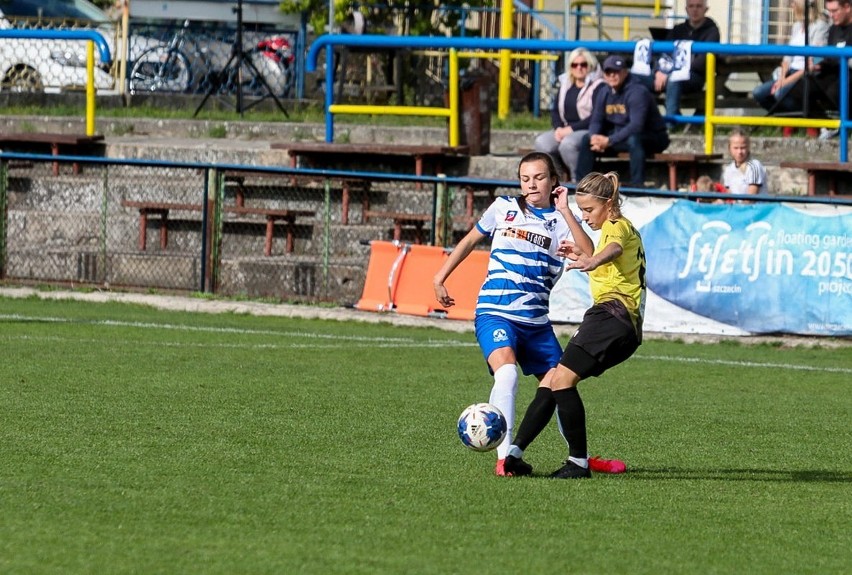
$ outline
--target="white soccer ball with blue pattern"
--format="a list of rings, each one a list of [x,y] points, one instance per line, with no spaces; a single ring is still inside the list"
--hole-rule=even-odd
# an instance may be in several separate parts
[[[467,407],[461,414],[458,420],[458,434],[463,444],[474,451],[483,452],[495,449],[505,438],[507,431],[507,420],[497,407],[489,403],[477,403]]]

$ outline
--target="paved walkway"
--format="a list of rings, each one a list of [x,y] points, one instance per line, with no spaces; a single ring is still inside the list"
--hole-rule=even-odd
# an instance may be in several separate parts
[[[161,310],[202,313],[225,313],[294,318],[381,323],[411,327],[429,327],[459,333],[470,333],[471,341],[475,340],[473,333],[473,322],[409,316],[390,312],[379,313],[362,311],[343,307],[333,308],[317,306],[206,299],[175,295],[158,295],[124,292],[98,291],[43,291],[27,287],[0,287],[0,297],[17,298],[36,297],[47,300],[71,300],[97,303],[116,302],[149,306]],[[691,334],[646,333],[646,339],[683,341],[689,343],[714,343],[725,340],[749,344],[776,343],[793,347],[816,347],[827,348],[852,347],[852,338],[825,338],[781,335],[744,337]],[[555,325],[557,336],[570,336],[576,329],[576,325]]]

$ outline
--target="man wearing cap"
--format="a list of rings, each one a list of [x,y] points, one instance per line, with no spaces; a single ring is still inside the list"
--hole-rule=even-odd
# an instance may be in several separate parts
[[[596,93],[588,132],[581,141],[577,173],[578,181],[593,170],[596,155],[615,155],[620,152],[628,152],[630,156],[630,180],[627,186],[644,187],[646,156],[664,151],[670,143],[667,128],[652,95],[640,80],[631,75],[625,57],[620,55],[611,55],[603,62],[604,80],[609,88]]]

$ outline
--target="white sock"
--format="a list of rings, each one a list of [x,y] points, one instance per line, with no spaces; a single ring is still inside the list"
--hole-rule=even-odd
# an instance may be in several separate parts
[[[506,457],[512,441],[515,416],[515,398],[518,386],[518,373],[515,364],[506,364],[494,371],[494,383],[491,392],[489,402],[499,408],[506,418],[507,424],[507,433],[505,439],[497,448],[497,458],[502,459]]]
[[[508,451],[507,455],[511,455],[519,459],[522,459],[525,452],[518,447],[514,445],[511,445],[508,450]]]
[[[589,464],[587,458],[581,458],[569,457],[568,460],[583,468],[588,469]]]

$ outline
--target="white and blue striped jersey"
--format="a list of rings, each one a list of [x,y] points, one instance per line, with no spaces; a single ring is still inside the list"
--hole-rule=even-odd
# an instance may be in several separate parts
[[[487,276],[480,291],[475,314],[493,314],[526,324],[548,324],[549,299],[551,291],[562,272],[564,260],[556,254],[560,240],[573,238],[568,225],[561,214],[554,208],[539,209],[528,205],[526,213],[522,213],[516,198],[511,196],[503,196],[497,198],[484,213],[476,225],[478,230],[492,239]]]

